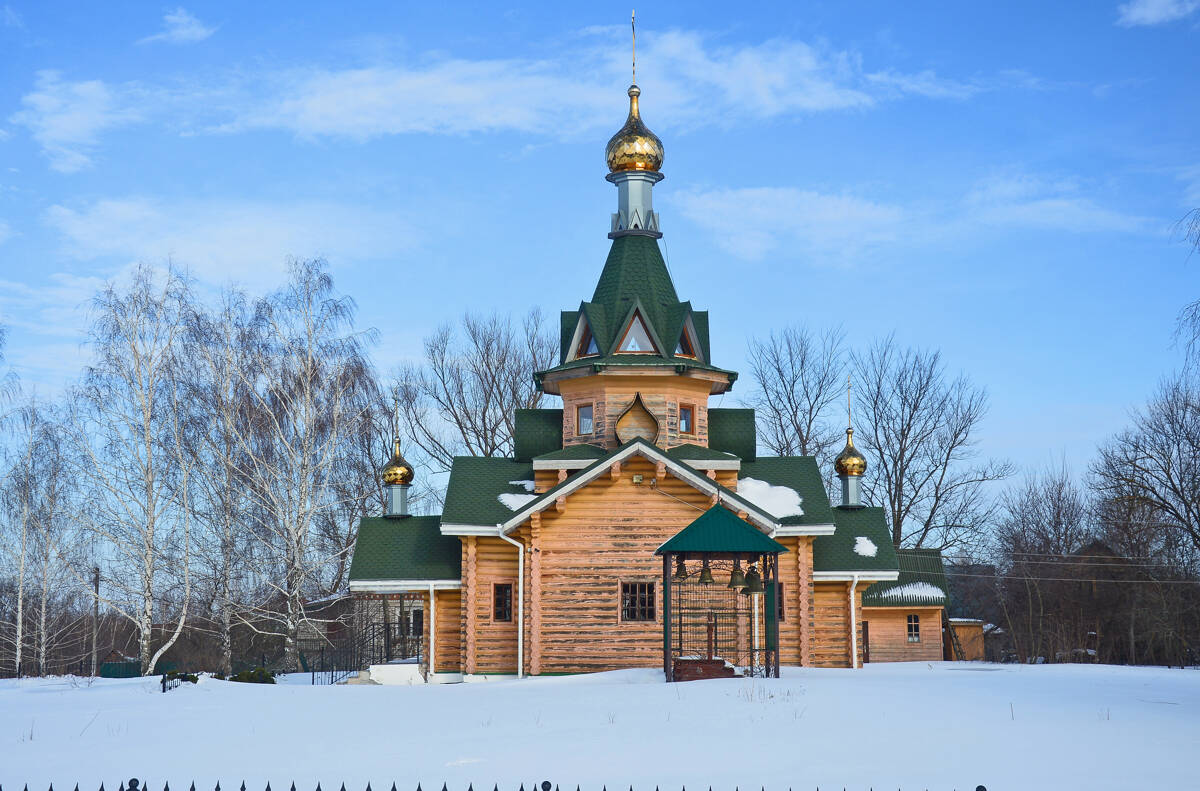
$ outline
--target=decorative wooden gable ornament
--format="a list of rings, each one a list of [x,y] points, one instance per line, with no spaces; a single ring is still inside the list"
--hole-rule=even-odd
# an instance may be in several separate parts
[[[651,412],[645,407],[639,391],[630,405],[622,414],[616,424],[616,434],[620,443],[624,444],[636,438],[641,438],[651,443],[655,443],[659,433],[659,426],[658,422]]]

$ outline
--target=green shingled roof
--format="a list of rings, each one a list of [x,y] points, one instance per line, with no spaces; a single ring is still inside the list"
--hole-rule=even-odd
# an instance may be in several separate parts
[[[666,454],[670,457],[677,460],[706,460],[737,461],[738,457],[733,454],[694,444],[686,443],[667,449]]]
[[[558,366],[534,375],[539,384],[547,372],[594,366],[612,367],[622,365],[656,366],[713,371],[728,374],[731,383],[736,377],[736,373],[710,365],[709,325],[707,312],[694,311],[690,303],[679,300],[656,239],[648,236],[630,235],[614,239],[591,301],[582,302],[577,311],[563,311],[560,322],[560,361]],[[660,354],[618,354],[617,350],[624,330],[636,309],[641,314],[648,332],[658,346]],[[573,350],[570,345],[581,316],[586,321],[600,352],[598,356],[566,362]],[[696,332],[699,360],[674,356],[675,347],[690,315]]]
[[[899,568],[898,580],[878,582],[870,586],[863,594],[863,606],[946,606],[949,601],[949,591],[940,550],[924,549],[902,549],[896,551]]]
[[[668,552],[709,553],[737,553],[772,554],[789,551],[785,547],[735,515],[721,505],[712,507],[656,550],[655,555],[661,555]]]
[[[535,457],[558,450],[562,448],[562,431],[563,409],[519,409],[514,411],[514,459],[521,461],[528,461]]]
[[[594,460],[609,454],[602,446],[590,444],[582,444],[569,446],[556,451],[536,456],[535,461],[557,461]]]
[[[867,507],[854,509],[838,508],[832,509],[836,529],[834,535],[815,537],[813,553],[814,571],[854,572],[859,571],[895,571],[897,567],[897,556],[893,547],[882,508]],[[874,545],[875,556],[870,556],[870,546],[860,542],[860,537]]]
[[[461,575],[461,542],[453,536],[443,536],[440,531],[440,516],[414,516],[405,518],[364,518],[360,523],[349,575],[350,582],[390,580],[458,580]]]
[[[499,501],[499,495],[513,495],[519,498],[532,493],[533,471],[531,463],[491,457],[455,457],[452,465],[442,518],[443,523],[493,526],[509,519],[515,511]],[[523,484],[514,482],[528,481],[528,488]]]
[[[714,449],[731,453],[746,461],[753,461],[756,456],[756,430],[754,410],[738,408],[709,408],[708,413],[708,425],[709,447]]]
[[[750,461],[743,460],[738,475],[739,479],[752,478],[777,486],[784,486],[799,492],[803,515],[778,518],[782,525],[802,525],[829,524],[834,522],[834,516],[816,461],[811,457],[761,457]]]

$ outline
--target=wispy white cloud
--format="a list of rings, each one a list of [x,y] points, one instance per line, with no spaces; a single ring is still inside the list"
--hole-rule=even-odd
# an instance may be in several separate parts
[[[834,265],[853,263],[871,252],[890,245],[928,245],[931,241],[977,237],[980,233],[1019,230],[1048,230],[1069,233],[1149,233],[1162,226],[1158,221],[1104,206],[1072,180],[1042,178],[1022,173],[1010,173],[978,181],[963,196],[941,204],[898,204],[849,193],[825,193],[793,187],[771,187],[684,191],[671,200],[685,218],[708,232],[722,249],[744,260],[760,260],[780,250]]]
[[[418,234],[400,217],[365,206],[355,206],[324,202],[257,202],[234,200],[169,201],[140,197],[101,199],[81,206],[52,205],[44,220],[61,235],[63,253],[81,260],[103,259],[159,262],[169,259],[209,283],[234,280],[252,287],[277,282],[289,256],[301,257],[325,256],[341,263],[398,256],[409,250]]]
[[[26,127],[49,159],[52,169],[68,173],[80,170],[91,164],[90,152],[98,144],[100,132],[140,120],[144,111],[131,88],[115,91],[100,80],[65,82],[57,71],[43,71],[37,75],[34,91],[21,98],[22,109],[10,117],[12,122]]]
[[[1129,27],[1136,26],[1151,26],[1176,21],[1187,17],[1200,8],[1200,0],[1132,0],[1118,6],[1118,24]]]
[[[164,29],[158,33],[140,39],[137,43],[142,44],[158,42],[177,43],[188,43],[200,41],[208,38],[216,31],[216,27],[211,27],[204,24],[182,7],[178,7],[163,16]]]
[[[1155,222],[1147,217],[1130,214],[1104,206],[1088,195],[1071,179],[1048,179],[1024,173],[997,175],[981,181],[965,196],[966,221],[977,225],[1010,226],[1080,233],[1134,233],[1150,230]]]
[[[302,138],[329,137],[359,140],[406,133],[463,134],[519,131],[543,140],[569,139],[610,127],[623,111],[624,97],[612,87],[624,81],[628,66],[607,30],[585,32],[543,59],[476,59],[430,56],[349,68],[319,66],[232,73],[207,81],[109,84],[96,80],[70,82],[53,72],[43,73],[13,120],[29,128],[57,169],[70,172],[87,166],[102,131],[141,120],[196,133],[234,133],[250,129],[276,129]],[[859,110],[908,96],[963,100],[986,87],[944,78],[929,70],[909,74],[895,70],[865,71],[860,53],[781,38],[744,46],[722,46],[700,32],[673,31],[649,37],[638,55],[648,124],[662,132],[716,125],[728,126],[823,112]]]
[[[785,186],[683,192],[671,200],[686,218],[710,231],[721,248],[733,255],[748,260],[759,260],[780,247],[800,250],[825,260],[842,261],[855,258],[867,249],[892,241],[900,234],[905,223],[905,212],[900,207],[845,194],[829,194]]]
[[[0,10],[0,23],[5,27],[24,29],[25,25],[22,16],[11,5],[5,4]]]

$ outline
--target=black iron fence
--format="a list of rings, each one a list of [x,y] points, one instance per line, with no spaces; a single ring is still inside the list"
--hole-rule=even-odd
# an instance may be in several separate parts
[[[530,783],[528,791],[570,791],[570,784],[561,785],[545,781]],[[121,782],[118,791],[151,791],[150,782],[132,778],[125,782]],[[988,791],[984,785],[976,785],[972,791]],[[441,783],[440,791],[451,791],[447,783]],[[237,791],[249,791],[246,785],[243,781]],[[298,791],[294,781],[286,791]],[[169,783],[163,782],[162,791],[170,791]],[[396,783],[392,782],[389,791],[399,791]],[[746,783],[749,790],[755,785],[760,785],[760,790],[766,787],[755,783]],[[213,791],[222,791],[221,783],[217,782]],[[346,783],[341,783],[338,791],[347,791]],[[415,791],[425,791],[421,783],[417,783]],[[198,791],[193,781],[187,791]],[[428,787],[429,791],[439,791],[435,784]],[[322,791],[322,785],[318,782],[315,787],[315,791]],[[365,787],[365,791],[372,791],[372,785],[368,782]],[[267,782],[264,791],[272,791],[271,785]],[[466,791],[474,791],[473,784],[468,784]],[[517,791],[527,791],[522,782]],[[104,783],[100,783],[98,791],[105,791]],[[702,787],[712,791],[712,786],[704,783]],[[581,791],[582,785],[577,783],[575,791]],[[498,784],[493,784],[493,791],[499,791]],[[79,785],[75,784],[73,791],[80,791]],[[623,787],[615,787],[614,791],[623,791]],[[25,784],[23,791],[29,791],[29,785]],[[54,791],[52,783],[47,791]],[[660,791],[661,786],[656,786],[654,791]],[[971,791],[967,785],[962,791]],[[482,785],[480,791],[486,791],[486,787]],[[607,791],[606,786],[602,786],[602,791]],[[629,785],[629,791],[634,791],[633,787]],[[686,787],[682,787],[680,791],[686,791]],[[790,785],[787,791],[793,791]],[[820,787],[816,787],[816,791],[820,791]]]
[[[310,673],[312,684],[336,684],[373,665],[409,661],[419,664],[422,658],[422,635],[411,633],[404,623],[371,623],[353,630],[348,630],[336,637],[302,641],[300,647],[302,667]]]

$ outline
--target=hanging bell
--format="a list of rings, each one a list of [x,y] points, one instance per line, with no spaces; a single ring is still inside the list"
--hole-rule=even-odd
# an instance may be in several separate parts
[[[700,584],[709,585],[714,583],[715,581],[710,568],[708,559],[705,557],[698,581]]]
[[[731,589],[740,589],[746,585],[745,575],[740,566],[740,560],[736,559],[727,587]]]
[[[757,569],[753,566],[746,572],[745,579],[746,586],[743,592],[749,594],[763,593],[765,589],[762,583],[761,576]]]
[[[685,581],[688,576],[684,561],[684,557],[681,555],[676,557],[676,567],[672,579],[677,582]]]

